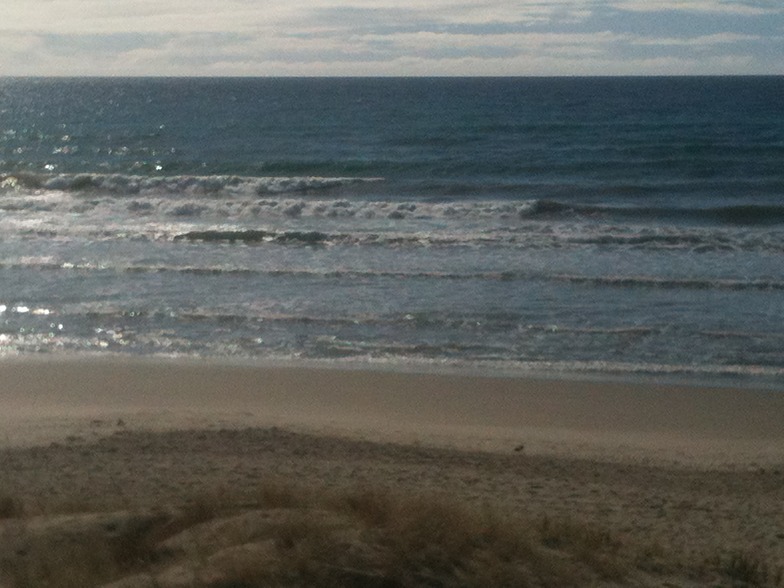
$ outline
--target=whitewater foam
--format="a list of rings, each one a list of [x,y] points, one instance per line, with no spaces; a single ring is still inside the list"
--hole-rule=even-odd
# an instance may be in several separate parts
[[[90,173],[68,174],[44,174],[23,173],[19,174],[0,174],[0,193],[43,190],[72,193],[79,195],[98,195],[119,197],[140,195],[151,196],[162,196],[171,195],[204,197],[251,196],[327,190],[356,184],[382,182],[384,178],[297,176],[250,177],[227,175],[195,176],[191,175],[173,176],[154,176]]]

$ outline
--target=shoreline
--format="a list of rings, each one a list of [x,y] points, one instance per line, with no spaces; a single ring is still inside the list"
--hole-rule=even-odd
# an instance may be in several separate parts
[[[285,356],[250,356],[182,354],[143,354],[112,351],[69,351],[54,353],[28,352],[0,354],[0,366],[4,363],[36,362],[53,363],[84,361],[135,361],[159,363],[192,363],[239,367],[298,368],[344,371],[387,372],[420,375],[456,376],[505,379],[526,379],[547,381],[604,382],[632,385],[636,384],[670,386],[687,389],[696,388],[747,390],[758,392],[784,392],[784,387],[779,378],[779,370],[751,369],[745,371],[738,366],[727,366],[714,368],[695,366],[689,371],[685,366],[664,364],[647,366],[608,362],[581,364],[550,362],[523,364],[489,360],[466,361],[457,360],[386,359],[355,357],[319,358],[304,358]]]
[[[110,356],[24,357],[0,359],[0,402],[4,434],[0,442],[6,446],[53,442],[58,436],[82,434],[94,421],[121,421],[134,428],[156,430],[228,427],[276,426],[314,434],[342,435],[371,441],[409,443],[504,453],[523,447],[530,454],[575,456],[611,460],[647,460],[715,467],[745,467],[784,462],[784,431],[779,418],[784,412],[784,394],[766,390],[674,385],[655,382],[481,375],[463,373],[386,370],[286,362],[257,362],[211,359]]]

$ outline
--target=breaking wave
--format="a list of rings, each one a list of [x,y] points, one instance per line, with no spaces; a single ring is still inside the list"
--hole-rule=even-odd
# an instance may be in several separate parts
[[[6,196],[0,203],[2,210],[50,210],[57,205],[45,196],[50,191],[79,197],[80,202],[70,204],[78,209],[88,209],[98,203],[89,199],[130,197],[136,199],[125,205],[128,212],[143,214],[161,213],[176,216],[197,216],[203,213],[231,213],[225,206],[255,212],[275,212],[289,217],[308,216],[385,216],[391,219],[419,218],[430,216],[447,218],[486,217],[535,220],[573,220],[597,222],[619,221],[646,223],[659,220],[667,224],[710,224],[744,226],[784,225],[784,204],[754,204],[711,206],[649,206],[642,198],[632,204],[616,205],[609,203],[595,204],[548,199],[515,198],[513,193],[508,199],[489,201],[467,197],[437,201],[399,201],[393,184],[377,190],[382,199],[321,202],[274,199],[278,196],[303,194],[316,196],[335,190],[348,190],[348,195],[362,187],[385,182],[381,177],[331,177],[305,176],[255,177],[231,175],[210,175],[152,176],[96,173],[58,174],[17,173],[0,175],[0,196]]]
[[[309,245],[316,245],[328,243],[333,244],[354,240],[350,235],[333,235],[318,231],[288,231],[278,232],[263,230],[206,230],[202,231],[192,231],[174,236],[174,241],[182,240],[212,242],[227,242],[232,243],[239,242],[252,244],[266,242],[283,243],[293,243]]]
[[[247,196],[318,191],[371,182],[380,182],[382,178],[335,177],[302,176],[294,177],[248,177],[232,175],[190,176],[151,176],[116,174],[100,174],[90,173],[53,175],[24,173],[0,175],[0,193],[17,190],[48,190],[72,193],[117,196],[155,195],[202,196]]]

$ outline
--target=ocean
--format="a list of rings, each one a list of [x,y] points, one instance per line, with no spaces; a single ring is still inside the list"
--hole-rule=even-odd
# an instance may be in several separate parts
[[[784,378],[784,77],[664,77],[648,78],[0,79],[0,355],[120,354],[298,361],[395,369],[465,369],[483,373],[660,379],[783,389]]]

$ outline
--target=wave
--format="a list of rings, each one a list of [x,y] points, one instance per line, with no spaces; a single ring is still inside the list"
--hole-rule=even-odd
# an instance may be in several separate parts
[[[656,221],[660,224],[686,223],[749,226],[784,225],[784,205],[755,203],[717,206],[688,206],[686,200],[676,201],[670,206],[649,206],[643,198],[629,199],[626,204],[572,202],[567,199],[516,199],[512,196],[499,200],[471,199],[471,193],[441,201],[419,200],[344,200],[292,199],[294,194],[320,195],[336,189],[361,186],[385,181],[378,177],[320,177],[316,176],[256,177],[229,175],[195,176],[152,176],[90,173],[74,174],[20,174],[0,174],[0,209],[8,211],[50,211],[67,207],[68,212],[82,213],[100,205],[108,205],[100,199],[132,198],[131,202],[123,204],[125,214],[185,217],[211,215],[250,217],[254,216],[387,218],[394,220],[431,218],[460,219],[492,218],[500,220],[607,222],[621,221],[648,224]],[[64,203],[56,199],[55,194],[64,194],[79,198]]]
[[[150,198],[196,198],[196,205],[191,209],[186,206],[178,210],[165,207],[165,213],[187,216],[212,209],[209,198],[244,200],[246,205],[254,205],[257,213],[262,209],[276,210],[288,216],[313,215],[339,215],[341,207],[346,216],[365,213],[397,219],[427,216],[450,218],[489,216],[510,219],[606,220],[688,222],[736,225],[784,225],[784,205],[765,203],[747,203],[716,206],[689,206],[687,200],[675,201],[673,205],[651,206],[641,197],[629,199],[622,205],[611,203],[588,203],[564,199],[534,198],[516,199],[512,190],[507,198],[493,201],[480,198],[472,199],[471,195],[482,196],[469,190],[457,197],[435,202],[424,199],[417,201],[358,201],[337,203],[302,201],[255,201],[254,198],[300,193],[317,194],[336,189],[385,182],[382,177],[267,176],[207,175],[154,176],[92,173],[60,174],[25,173],[0,174],[0,195],[34,194],[34,199],[14,199],[0,202],[0,208],[11,211],[32,208],[51,209],[53,203],[40,196],[46,192],[57,192],[86,197],[137,197],[141,199],[127,205],[128,212],[147,213],[159,212],[160,203],[152,202]]]
[[[574,204],[546,200],[540,202],[531,209],[531,216],[579,216],[597,219],[620,219],[636,221],[673,221],[705,223],[714,223],[732,225],[773,225],[784,224],[784,206],[772,204],[742,204],[711,207],[663,206],[659,207],[626,205],[594,205]]]
[[[695,253],[705,253],[719,251],[765,251],[784,252],[784,243],[775,235],[759,236],[724,234],[714,231],[691,232],[662,229],[640,233],[622,233],[620,229],[613,227],[581,232],[576,235],[569,233],[558,235],[548,231],[537,231],[528,226],[520,230],[506,229],[480,231],[389,233],[359,232],[354,233],[314,231],[276,231],[252,229],[211,229],[185,232],[172,236],[173,240],[226,243],[297,245],[323,246],[346,245],[401,247],[469,247],[498,245],[512,247],[541,249],[560,248],[567,246],[593,246],[624,247],[658,250],[689,250]]]
[[[253,246],[298,246],[321,247],[346,246],[397,248],[452,248],[473,249],[498,247],[521,250],[620,249],[631,249],[657,251],[681,251],[699,254],[730,252],[761,252],[778,254],[784,252],[784,231],[751,232],[727,231],[716,229],[686,230],[669,227],[646,229],[612,226],[584,227],[548,225],[470,227],[459,224],[452,227],[442,225],[432,231],[424,224],[411,224],[390,232],[388,227],[357,223],[341,223],[337,231],[315,230],[274,230],[266,228],[233,228],[231,224],[196,230],[193,224],[180,225],[151,219],[140,224],[137,220],[98,226],[94,223],[84,226],[73,223],[52,227],[59,219],[42,225],[40,214],[33,218],[17,221],[0,219],[0,225],[6,239],[14,234],[23,239],[37,239],[66,241],[86,239],[90,241],[183,242]],[[274,226],[273,218],[264,225]]]
[[[22,219],[0,218],[0,226],[6,239],[15,234],[25,239],[35,238],[54,240],[86,239],[92,241],[122,241],[195,242],[213,244],[300,246],[327,247],[340,245],[397,248],[472,248],[497,247],[526,250],[611,249],[629,249],[659,251],[681,251],[699,254],[718,252],[757,252],[784,253],[784,232],[778,230],[750,231],[727,230],[718,228],[628,227],[609,225],[560,225],[551,223],[515,225],[476,222],[432,225],[432,219],[394,225],[370,222],[343,220],[337,227],[332,223],[323,223],[325,228],[331,225],[338,230],[290,230],[263,228],[238,228],[239,222],[196,228],[189,221],[182,224],[164,219],[133,219],[124,223],[95,221],[79,225],[71,216],[66,224],[54,215],[44,215],[40,213]],[[275,218],[253,218],[253,224],[275,227]],[[246,218],[240,224],[251,224]],[[52,220],[43,224],[43,218]]]
[[[637,233],[627,234],[620,233],[591,235],[571,238],[571,242],[577,244],[616,246],[630,246],[638,248],[646,247],[651,248],[690,248],[698,251],[723,250],[732,250],[738,247],[738,242],[726,236],[714,234],[707,235],[698,233],[682,232],[674,232],[663,232],[641,234]]]
[[[395,247],[402,246],[458,246],[492,242],[492,235],[477,235],[467,234],[461,235],[417,233],[379,233],[369,232],[347,233],[331,233],[320,231],[276,231],[260,229],[208,229],[178,233],[172,237],[172,241],[192,241],[208,243],[222,243],[255,245],[262,244],[325,246],[346,245],[379,246]]]
[[[332,235],[317,231],[291,231],[277,232],[262,230],[205,230],[201,231],[192,231],[180,234],[174,236],[174,241],[184,240],[191,241],[216,242],[226,242],[233,243],[237,242],[248,243],[272,242],[279,243],[297,243],[311,245],[323,244],[327,242],[336,243],[351,239],[349,235]]]
[[[36,257],[0,262],[0,269],[50,271],[114,272],[132,274],[174,273],[200,276],[247,275],[278,277],[358,280],[367,279],[478,281],[496,282],[521,281],[563,282],[593,287],[700,290],[757,291],[784,291],[784,281],[767,279],[748,280],[728,278],[688,278],[636,275],[610,275],[594,276],[528,271],[493,271],[459,272],[402,270],[369,270],[290,268],[262,269],[249,267],[223,266],[127,265],[120,263],[114,266],[84,262],[76,263],[59,261],[49,257]],[[311,237],[304,233],[305,244],[318,243],[319,236]],[[272,239],[294,240],[294,235],[284,233]],[[421,321],[423,317],[413,316],[410,320]]]
[[[0,214],[0,229],[5,237],[55,239],[187,241],[257,245],[265,244],[322,246],[345,245],[400,247],[502,247],[525,249],[584,248],[628,248],[652,250],[678,250],[700,253],[731,251],[784,253],[784,230],[777,223],[784,223],[784,207],[756,205],[693,209],[574,204],[555,200],[502,200],[402,201],[348,197],[328,197],[325,192],[306,196],[287,193],[260,195],[255,188],[247,189],[261,178],[244,178],[235,186],[229,176],[144,179],[164,187],[164,192],[137,193],[126,186],[112,194],[20,189],[8,175],[0,189]],[[310,178],[312,185],[329,186],[331,182],[371,181],[371,179]],[[196,192],[206,190],[214,179],[217,192],[210,194],[187,193],[188,186],[199,186]],[[679,224],[671,219],[687,217],[704,219],[697,223]],[[88,186],[97,178],[118,178],[114,176],[89,175]],[[65,176],[51,176],[49,185],[54,185]],[[72,187],[79,185],[75,176],[67,177]],[[748,224],[757,224],[757,230],[747,230]],[[734,219],[719,224],[715,219]]]
[[[407,312],[330,314],[301,312],[293,313],[280,309],[241,306],[217,308],[199,307],[173,309],[166,307],[145,307],[143,303],[124,306],[90,302],[48,307],[0,304],[0,317],[28,317],[48,323],[55,321],[50,327],[62,331],[62,323],[75,324],[81,322],[79,317],[99,320],[104,324],[117,325],[117,329],[136,332],[136,326],[141,333],[146,327],[142,324],[173,327],[177,323],[212,323],[224,325],[263,327],[268,330],[277,325],[300,325],[324,327],[324,333],[334,333],[334,328],[351,328],[354,335],[367,336],[366,327],[405,327],[400,333],[410,333],[411,328],[444,334],[448,331],[454,333],[499,332],[510,336],[495,341],[494,345],[510,345],[516,350],[521,342],[516,334],[523,332],[535,333],[540,337],[562,338],[579,336],[629,339],[637,339],[672,334],[672,324],[636,325],[573,325],[562,323],[531,322],[528,314],[515,312],[480,312],[466,315],[435,311],[412,314]],[[706,341],[733,339],[761,342],[766,341],[767,348],[778,352],[784,339],[784,334],[776,331],[746,330],[699,330],[692,333]],[[456,340],[445,341],[440,345],[452,345]],[[323,331],[314,331],[310,334],[318,336]],[[388,341],[386,335],[377,340]]]
[[[32,191],[43,190],[82,194],[96,194],[114,196],[157,195],[226,196],[246,196],[320,191],[358,184],[383,181],[383,178],[298,176],[266,177],[253,177],[225,175],[197,176],[193,175],[171,176],[153,176],[87,173],[73,174],[46,174],[22,173],[18,174],[0,174],[0,193],[24,190]]]
[[[596,286],[606,286],[620,288],[643,288],[704,290],[712,289],[725,290],[784,290],[784,282],[773,280],[748,280],[713,278],[673,278],[653,276],[591,276],[569,275],[554,275],[552,279],[566,282]]]

